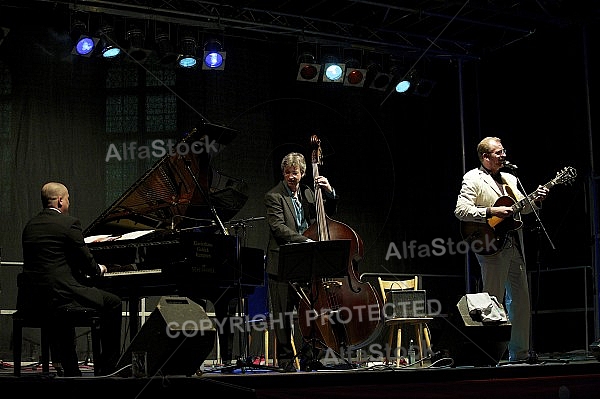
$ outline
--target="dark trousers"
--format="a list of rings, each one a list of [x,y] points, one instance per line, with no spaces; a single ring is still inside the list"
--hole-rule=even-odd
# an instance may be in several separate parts
[[[277,276],[268,275],[268,283],[271,319],[275,333],[277,345],[277,356],[278,360],[285,361],[293,358],[294,354],[291,338],[292,340],[293,313],[299,302],[299,298],[294,288],[290,285],[288,281],[278,281]]]
[[[107,375],[114,372],[120,355],[121,341],[122,300],[117,296],[109,292],[101,291],[103,295],[103,305],[99,310],[101,314],[101,328],[100,332],[101,350],[101,359],[94,359],[94,367],[99,369],[100,375]],[[62,325],[59,323],[52,329],[50,338],[53,363],[57,362],[61,363],[65,376],[77,376],[81,375],[78,364],[79,360],[77,354],[75,328],[67,325]],[[89,307],[75,303],[62,306],[64,307],[74,308],[81,307]]]

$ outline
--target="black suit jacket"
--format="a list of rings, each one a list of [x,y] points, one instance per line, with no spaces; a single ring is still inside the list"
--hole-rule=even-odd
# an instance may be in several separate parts
[[[267,249],[266,272],[272,275],[278,275],[279,253],[279,246],[288,243],[295,243],[308,241],[307,237],[299,233],[296,225],[295,210],[290,195],[289,195],[284,181],[281,181],[265,194],[264,201],[266,208],[267,221],[270,229],[270,235]],[[301,185],[300,189],[303,209],[309,226],[316,222],[316,211],[314,191],[306,185]],[[326,213],[335,213],[335,209],[337,205],[337,197],[335,198],[327,198],[325,202],[326,206]]]
[[[24,263],[23,272],[19,277],[19,288],[17,304],[18,310],[33,307],[37,309],[52,308],[71,304],[96,308],[102,306],[103,298],[100,289],[83,284],[88,276],[95,276],[100,274],[100,269],[84,241],[80,220],[68,215],[62,214],[52,209],[44,209],[27,223],[22,233],[22,243]]]

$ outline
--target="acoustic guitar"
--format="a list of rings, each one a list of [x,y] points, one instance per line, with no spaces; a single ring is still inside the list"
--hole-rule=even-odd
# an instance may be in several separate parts
[[[514,214],[519,212],[531,201],[535,199],[536,192],[533,192],[522,199],[518,201],[509,196],[502,196],[497,199],[493,206],[508,206],[512,208],[513,212],[512,216],[504,218],[494,216],[487,218],[486,223],[461,221],[461,235],[464,241],[466,241],[474,252],[484,255],[492,255],[496,253],[503,247],[508,233],[518,230],[522,227],[522,221],[514,218]],[[543,186],[549,189],[556,185],[571,183],[577,175],[576,170],[572,167],[566,167],[557,173],[556,177]]]

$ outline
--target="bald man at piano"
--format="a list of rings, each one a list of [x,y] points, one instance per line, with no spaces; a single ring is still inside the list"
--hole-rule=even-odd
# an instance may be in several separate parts
[[[19,277],[19,287],[17,303],[17,310],[31,309],[41,312],[69,308],[93,308],[101,313],[101,342],[102,354],[101,359],[94,359],[94,367],[99,369],[100,375],[108,375],[114,372],[120,355],[121,337],[122,301],[119,296],[85,284],[82,278],[103,275],[107,270],[107,266],[98,264],[85,243],[79,219],[69,215],[69,191],[64,184],[57,182],[47,182],[41,189],[42,210],[27,223],[22,233],[22,244],[24,265],[22,273]],[[52,362],[60,373],[59,363],[65,376],[81,376],[76,348],[75,328],[57,324],[51,333],[51,350]]]

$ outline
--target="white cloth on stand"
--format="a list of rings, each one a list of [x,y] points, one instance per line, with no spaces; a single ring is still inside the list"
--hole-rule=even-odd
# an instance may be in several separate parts
[[[481,319],[482,322],[507,322],[508,320],[506,313],[502,305],[498,301],[496,297],[484,292],[485,293],[466,294],[468,308],[470,316],[476,316]]]

